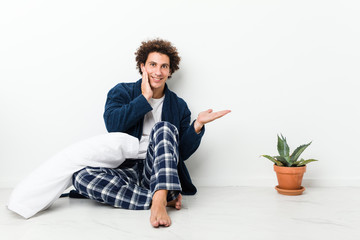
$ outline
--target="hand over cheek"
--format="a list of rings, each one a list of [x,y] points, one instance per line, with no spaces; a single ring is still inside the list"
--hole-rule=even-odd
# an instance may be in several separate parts
[[[148,100],[153,96],[153,92],[150,85],[149,80],[148,74],[144,66],[143,65],[141,66],[142,72],[142,80],[141,89],[142,93],[147,100]]]

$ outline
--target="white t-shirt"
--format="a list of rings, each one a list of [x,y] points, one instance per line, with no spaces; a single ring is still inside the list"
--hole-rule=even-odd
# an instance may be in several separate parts
[[[165,95],[161,98],[157,99],[151,98],[149,101],[149,103],[153,109],[153,110],[147,113],[144,117],[142,136],[140,140],[138,159],[145,159],[149,143],[149,136],[151,131],[153,127],[156,123],[161,121],[161,119],[163,103],[165,96]]]

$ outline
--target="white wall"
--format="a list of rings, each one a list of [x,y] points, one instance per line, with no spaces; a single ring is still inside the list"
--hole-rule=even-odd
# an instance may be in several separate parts
[[[176,45],[182,56],[181,70],[169,81],[169,86],[187,101],[195,118],[198,112],[211,107],[216,110],[231,109],[232,113],[224,118],[208,125],[201,147],[187,163],[196,185],[275,185],[276,181],[271,162],[258,157],[262,154],[276,154],[276,134],[283,132],[292,148],[312,140],[313,144],[305,152],[303,157],[320,159],[318,163],[310,163],[305,177],[307,186],[330,186],[337,185],[360,186],[360,161],[358,152],[360,131],[359,97],[360,83],[360,27],[359,3],[355,1],[255,1],[204,1],[45,1],[36,0],[32,1],[1,1],[0,6],[0,158],[1,164],[0,187],[12,187],[37,166],[58,151],[75,141],[106,132],[102,117],[107,91],[120,81],[134,81],[140,78],[135,68],[134,53],[141,41],[156,37],[168,39]]]

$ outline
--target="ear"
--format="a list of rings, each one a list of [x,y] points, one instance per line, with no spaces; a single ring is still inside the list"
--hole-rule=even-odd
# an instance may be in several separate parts
[[[140,67],[142,72],[144,72],[144,67],[145,67],[143,62],[142,64],[141,62]]]

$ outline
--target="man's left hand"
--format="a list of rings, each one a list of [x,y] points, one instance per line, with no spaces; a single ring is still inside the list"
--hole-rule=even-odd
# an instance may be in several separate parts
[[[214,111],[212,109],[208,109],[207,111],[200,112],[194,124],[195,131],[199,134],[201,130],[204,125],[217,119],[222,117],[232,111],[230,110],[224,110],[216,112],[212,112]]]

